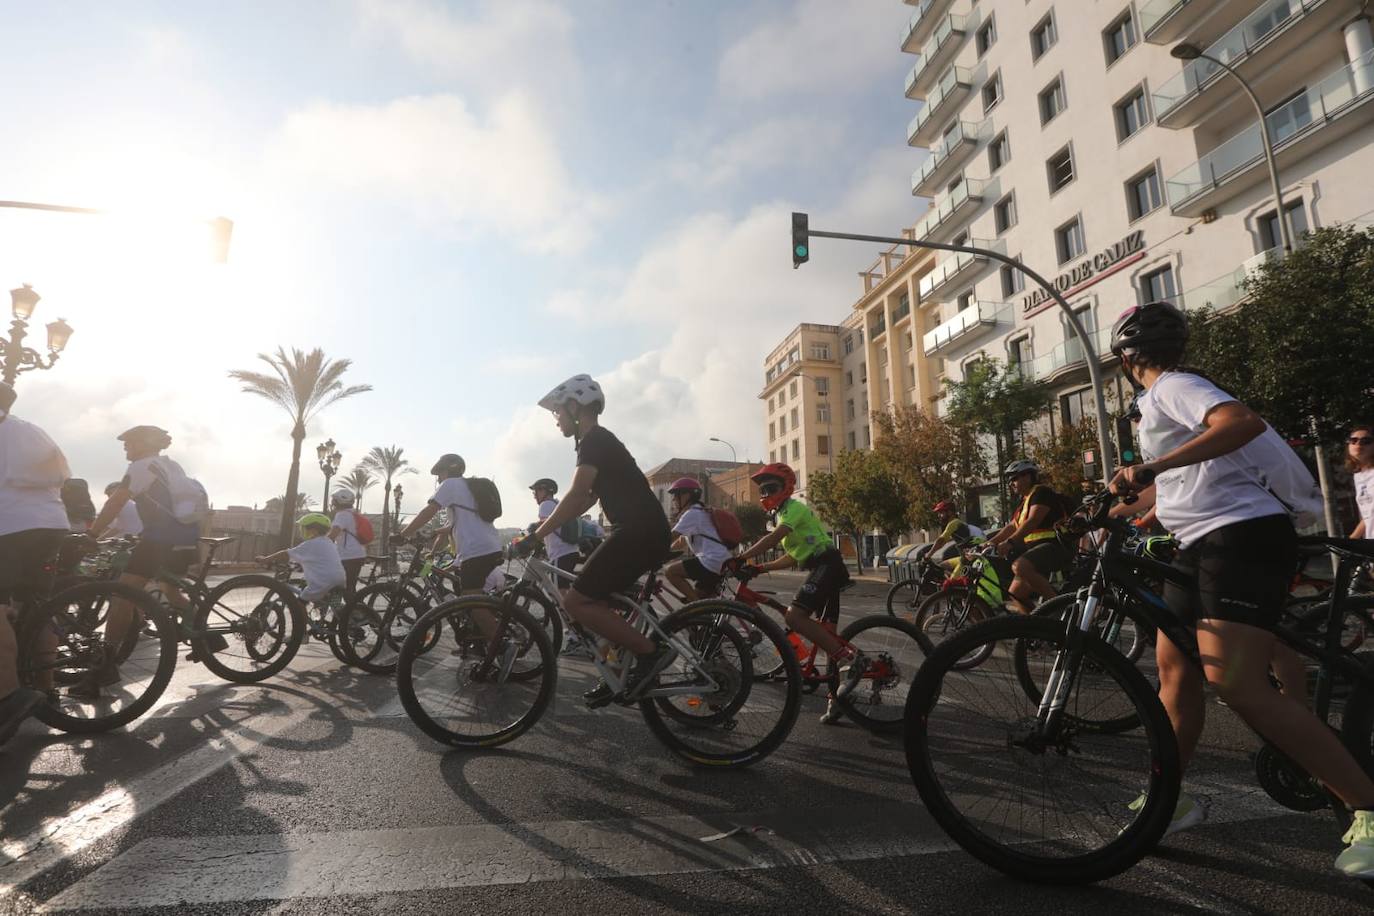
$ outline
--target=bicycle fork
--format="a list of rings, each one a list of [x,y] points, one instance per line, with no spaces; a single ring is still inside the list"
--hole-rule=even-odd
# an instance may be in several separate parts
[[[1102,583],[1096,578],[1081,600],[1079,615],[1070,618],[1064,648],[1057,654],[1037,711],[1037,718],[1043,736],[1055,735],[1080,669],[1083,652],[1083,641],[1091,630],[1101,603]]]

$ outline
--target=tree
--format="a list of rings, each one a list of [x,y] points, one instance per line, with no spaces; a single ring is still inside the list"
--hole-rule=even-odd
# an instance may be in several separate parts
[[[1014,437],[1016,430],[1045,413],[1053,404],[1054,396],[1049,386],[1029,379],[1019,372],[1005,369],[997,359],[984,358],[966,368],[964,381],[944,380],[949,399],[948,419],[952,423],[994,438],[1001,510],[1004,517],[1008,514],[1008,500],[1002,472],[1008,459],[1015,452]]]
[[[751,503],[741,503],[732,509],[740,523],[745,543],[752,543],[762,538],[767,532],[768,513],[758,505]]]
[[[917,527],[934,528],[938,521],[931,509],[939,501],[951,499],[966,509],[968,491],[987,470],[986,458],[978,444],[976,435],[969,427],[959,427],[912,404],[880,413],[875,418],[878,431],[874,449],[897,478],[911,503],[910,518]]]
[[[877,529],[893,542],[912,526],[911,500],[898,477],[888,466],[880,454],[872,450],[847,450],[839,453],[833,473],[818,472],[811,475],[808,491],[809,500],[825,519],[854,538],[860,562],[862,558],[861,533],[867,529]]]
[[[1090,418],[1084,418],[1080,423],[1061,425],[1057,430],[1043,435],[1033,434],[1026,437],[1027,454],[1041,467],[1041,480],[1057,492],[1076,500],[1083,492],[1083,483],[1087,480],[1084,470],[1083,454],[1087,451],[1097,451],[1099,447],[1095,422]]]
[[[412,474],[417,472],[403,456],[403,448],[392,446],[385,447],[373,447],[359,465],[382,480],[384,485],[384,499],[382,513],[382,548],[384,553],[388,552],[392,516],[391,507],[392,482],[394,477],[404,474]]]
[[[376,483],[376,479],[370,471],[360,465],[338,480],[339,484],[352,491],[355,498],[355,510],[362,512],[362,498],[366,490],[371,488]]]
[[[285,504],[294,504],[299,487],[300,457],[307,423],[323,409],[339,400],[372,390],[370,385],[343,386],[341,378],[352,363],[347,359],[329,360],[318,347],[307,353],[293,348],[289,355],[280,346],[275,354],[258,354],[258,359],[268,364],[272,371],[268,373],[245,370],[230,370],[229,376],[242,384],[242,391],[264,398],[285,410],[292,418],[292,458],[287,478]],[[291,541],[293,520],[284,513],[279,533],[281,542],[288,545]]]

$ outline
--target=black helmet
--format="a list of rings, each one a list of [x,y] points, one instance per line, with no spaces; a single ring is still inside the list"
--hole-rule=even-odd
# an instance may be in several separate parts
[[[530,485],[529,489],[533,490],[540,489],[546,489],[551,495],[557,493],[558,487],[557,483],[551,479],[547,478],[540,478]]]
[[[431,469],[430,473],[437,476],[441,473],[446,473],[450,476],[462,476],[465,471],[465,461],[460,455],[449,453],[441,456]]]
[[[1118,356],[1124,351],[1159,343],[1185,343],[1188,338],[1188,326],[1183,312],[1171,303],[1164,301],[1157,301],[1130,308],[1123,313],[1113,327],[1111,351]]]
[[[117,437],[117,441],[143,443],[159,451],[169,447],[172,441],[169,433],[160,427],[149,425],[139,425],[126,430]]]

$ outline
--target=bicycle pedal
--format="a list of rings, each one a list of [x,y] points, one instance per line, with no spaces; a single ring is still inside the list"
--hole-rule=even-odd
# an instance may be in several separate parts
[[[609,705],[613,702],[619,702],[623,705],[628,705],[623,702],[624,698],[624,694],[613,694],[605,696],[585,700],[586,708],[593,710],[602,708]]]

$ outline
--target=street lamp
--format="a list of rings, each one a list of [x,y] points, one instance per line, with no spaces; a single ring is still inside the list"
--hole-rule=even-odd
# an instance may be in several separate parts
[[[737,454],[733,445],[725,440],[715,437],[709,437],[709,441],[725,445],[732,452],[732,463],[737,471],[738,468]],[[733,504],[739,503],[734,488],[730,494],[730,499]]]
[[[835,447],[832,428],[832,422],[828,391],[828,387],[825,393],[821,395],[819,383],[822,377],[808,375],[798,369],[791,374],[796,377],[810,380],[816,383],[818,397],[824,398],[826,405],[827,443],[827,457],[828,471],[833,474],[833,458]]]
[[[1282,194],[1274,151],[1266,114],[1258,98],[1249,83],[1231,66],[1215,57],[1205,53],[1194,44],[1181,43],[1170,50],[1171,57],[1185,61],[1201,59],[1210,62],[1232,76],[1239,84],[1256,110],[1259,121],[1263,148],[1276,208],[1276,213],[1282,245],[1286,253],[1291,253],[1293,246],[1287,217],[1282,198]]]
[[[336,449],[336,444],[332,438],[317,446],[317,454],[319,461],[319,466],[324,476],[324,496],[322,504],[326,509],[330,504],[329,499],[329,489],[330,481],[339,468],[342,456]]]
[[[51,369],[68,342],[74,330],[61,318],[46,325],[48,354],[46,360],[36,350],[22,346],[27,334],[28,321],[32,316],[41,297],[30,285],[25,284],[11,291],[13,321],[10,327],[9,339],[0,338],[0,343],[3,347],[3,359],[2,376],[5,383],[12,386],[18,374],[35,369]]]

